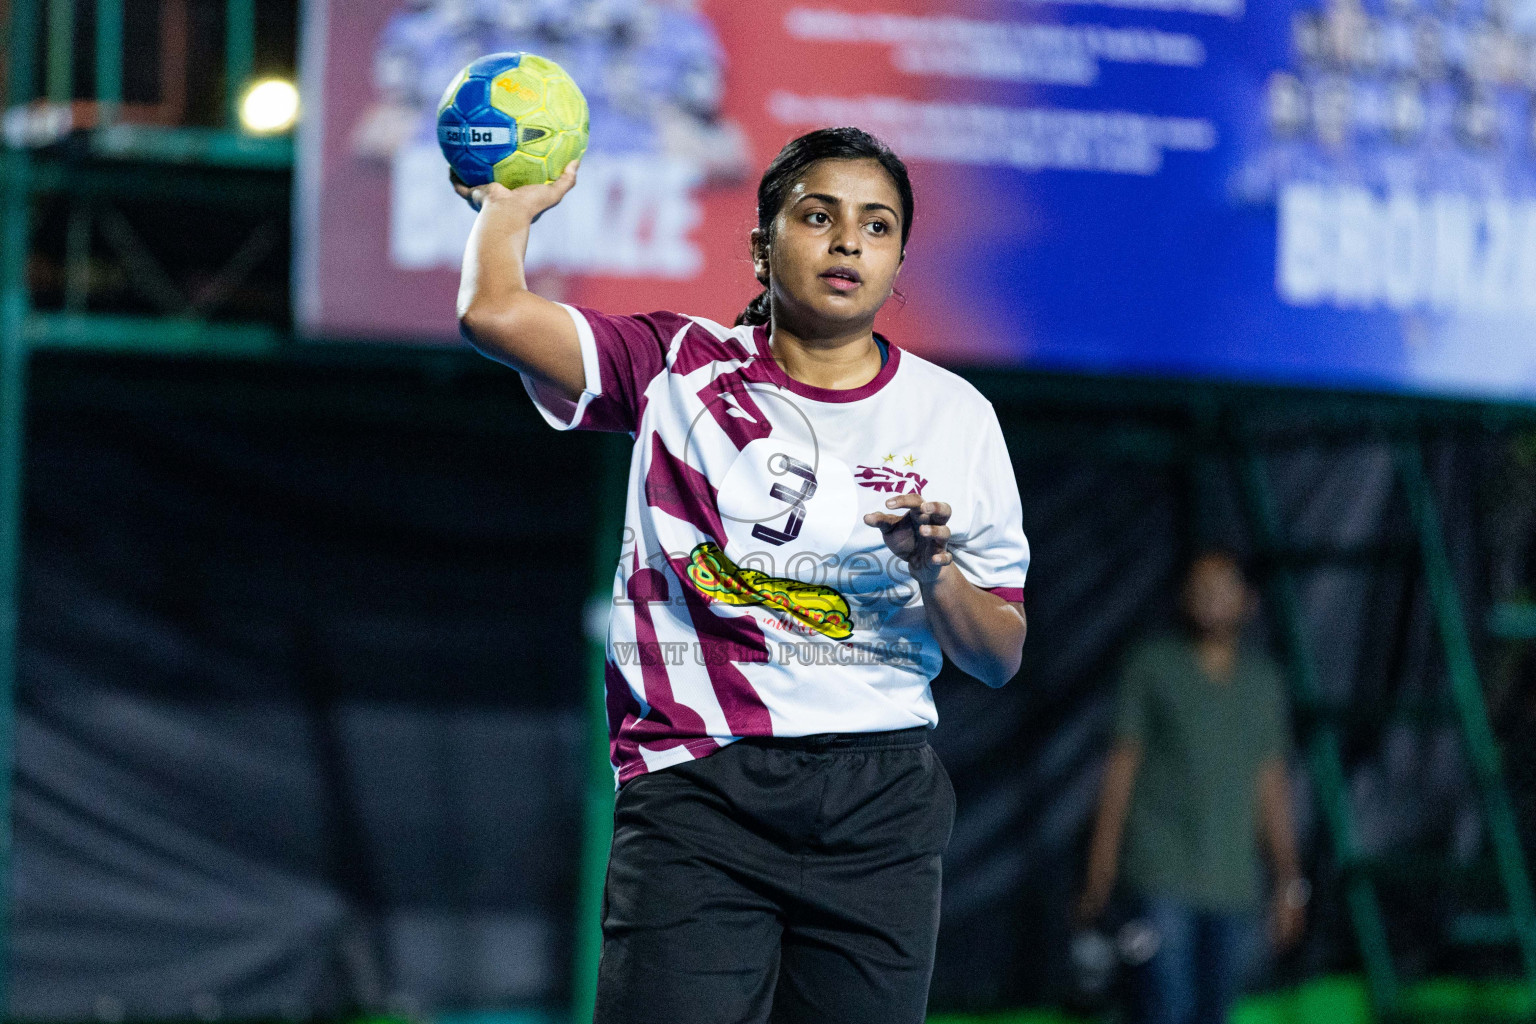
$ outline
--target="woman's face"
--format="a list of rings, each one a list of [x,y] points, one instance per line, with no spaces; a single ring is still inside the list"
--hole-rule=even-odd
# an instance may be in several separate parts
[[[751,236],[756,276],[772,288],[776,313],[801,333],[841,332],[871,324],[876,313],[890,295],[902,260],[900,196],[888,172],[874,159],[827,159],[816,162],[791,190],[773,223],[771,237],[756,229]]]

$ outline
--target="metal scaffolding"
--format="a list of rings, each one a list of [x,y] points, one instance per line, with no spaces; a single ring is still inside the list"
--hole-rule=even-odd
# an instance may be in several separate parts
[[[275,351],[281,333],[265,324],[219,324],[200,319],[95,315],[78,308],[44,312],[34,309],[28,279],[33,204],[42,194],[109,194],[148,184],[157,164],[173,164],[194,174],[207,167],[279,169],[292,166],[292,143],[287,137],[255,138],[240,133],[237,108],[240,92],[250,78],[255,49],[255,0],[226,0],[226,116],[222,127],[135,124],[124,120],[124,0],[94,0],[95,32],[89,55],[75,48],[75,0],[12,0],[8,29],[7,133],[0,154],[0,888],[0,950],[10,949],[9,890],[19,578],[22,540],[26,397],[29,355],[49,347],[169,352],[208,351]],[[65,135],[78,119],[89,125],[86,160],[38,145],[31,129],[35,123],[63,123]],[[75,82],[77,63],[93,67],[94,96],[81,102]],[[0,1013],[10,1003],[9,959],[0,955]],[[159,186],[175,190],[174,180]]]

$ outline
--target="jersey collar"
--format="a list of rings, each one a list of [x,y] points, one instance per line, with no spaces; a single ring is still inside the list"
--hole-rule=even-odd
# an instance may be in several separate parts
[[[788,375],[773,358],[768,339],[768,325],[758,325],[753,328],[754,343],[762,364],[771,382],[807,399],[829,403],[848,403],[871,397],[883,388],[895,376],[901,357],[901,349],[882,335],[876,333],[875,337],[886,342],[888,349],[888,358],[875,377],[865,384],[851,389],[827,389],[799,382]]]

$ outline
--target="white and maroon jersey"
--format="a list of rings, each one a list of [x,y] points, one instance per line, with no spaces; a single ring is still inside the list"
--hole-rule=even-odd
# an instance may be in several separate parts
[[[906,565],[889,551],[879,530],[862,521],[894,494],[914,492],[952,506],[950,552],[966,579],[1011,601],[1022,601],[1029,556],[1015,476],[993,407],[959,376],[888,343],[886,361],[873,381],[856,389],[828,390],[793,381],[772,359],[765,327],[734,328],[670,312],[621,317],[566,306],[577,323],[586,387],[576,402],[524,376],[525,385],[544,418],[555,428],[624,431],[636,438],[630,465],[622,557],[616,573],[607,643],[607,703],[612,759],[619,784],[639,774],[708,754],[740,737],[882,731],[937,724],[929,685],[943,658]]]

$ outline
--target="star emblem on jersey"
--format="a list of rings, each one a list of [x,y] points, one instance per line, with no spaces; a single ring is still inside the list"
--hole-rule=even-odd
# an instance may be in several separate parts
[[[855,481],[860,486],[884,493],[919,493],[927,487],[928,480],[915,471],[905,472],[894,468],[895,454],[888,454],[882,457],[880,466],[857,465],[854,472]],[[915,454],[903,456],[902,465],[909,468],[915,464]]]

